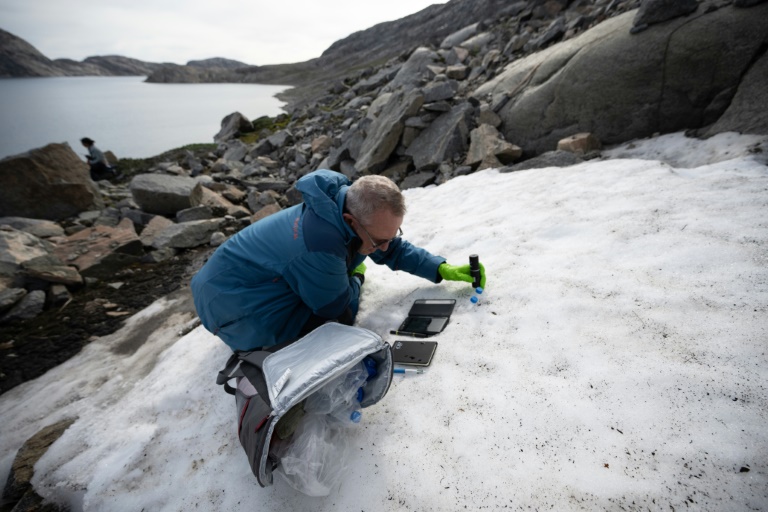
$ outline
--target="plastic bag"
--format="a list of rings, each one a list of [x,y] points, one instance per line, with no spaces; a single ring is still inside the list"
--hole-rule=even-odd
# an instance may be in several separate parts
[[[362,362],[356,365],[345,374],[331,381],[306,399],[304,406],[305,415],[300,421],[291,438],[273,445],[276,457],[281,461],[275,472],[285,479],[289,485],[298,491],[311,496],[325,496],[338,485],[345,473],[348,465],[347,459],[349,451],[346,428],[358,424],[361,416],[359,403],[362,397],[362,387],[369,377],[369,369]]]
[[[365,383],[368,377],[368,371],[365,365],[361,362],[354,366],[344,375],[329,382],[305,400],[304,410],[309,413],[326,414],[331,414],[338,409],[345,408],[354,401],[357,402],[358,389]]]
[[[339,427],[329,416],[322,414],[308,414],[302,420],[289,443],[285,443],[281,445],[280,466],[274,471],[286,480],[289,485],[298,491],[310,496],[327,496],[340,482],[347,472],[349,451],[345,429]]]

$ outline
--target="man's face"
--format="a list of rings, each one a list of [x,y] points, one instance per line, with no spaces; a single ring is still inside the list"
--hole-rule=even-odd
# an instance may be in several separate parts
[[[345,213],[344,217],[361,240],[362,244],[358,250],[360,254],[367,255],[371,254],[377,250],[387,251],[391,240],[398,236],[399,229],[403,221],[403,217],[394,215],[389,210],[379,210],[369,219],[369,223],[364,225],[353,216]]]

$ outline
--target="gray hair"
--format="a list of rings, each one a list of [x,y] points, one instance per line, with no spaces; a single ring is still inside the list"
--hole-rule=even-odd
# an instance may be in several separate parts
[[[396,184],[387,177],[378,175],[368,175],[360,178],[353,183],[346,194],[346,206],[350,213],[363,224],[367,224],[375,212],[385,208],[395,216],[403,217],[406,212],[405,200]]]

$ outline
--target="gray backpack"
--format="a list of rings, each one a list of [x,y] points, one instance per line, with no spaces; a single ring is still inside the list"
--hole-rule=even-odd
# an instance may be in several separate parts
[[[365,359],[367,363],[375,362],[376,372],[362,386],[360,408],[366,408],[380,401],[386,394],[391,383],[393,366],[390,346],[375,333],[362,328],[334,323],[326,323],[297,341],[276,351],[262,350],[234,353],[218,376],[217,384],[223,385],[226,391],[236,396],[238,435],[253,472],[262,488],[273,484],[273,472],[280,464],[279,456],[269,452],[274,436],[283,431],[280,439],[290,439],[292,429],[303,414],[303,402],[326,384],[342,376]],[[229,385],[229,381],[234,378],[237,382],[236,389]]]

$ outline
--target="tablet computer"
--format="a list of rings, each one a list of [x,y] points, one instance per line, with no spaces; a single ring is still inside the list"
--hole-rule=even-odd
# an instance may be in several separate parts
[[[449,320],[455,305],[455,299],[417,299],[412,306],[407,317],[397,330],[397,334],[408,335],[415,335],[419,337],[430,336],[442,332]]]
[[[423,366],[427,366],[430,364],[437,347],[437,342],[431,341],[412,341],[396,340],[392,346],[393,362],[397,364]]]

